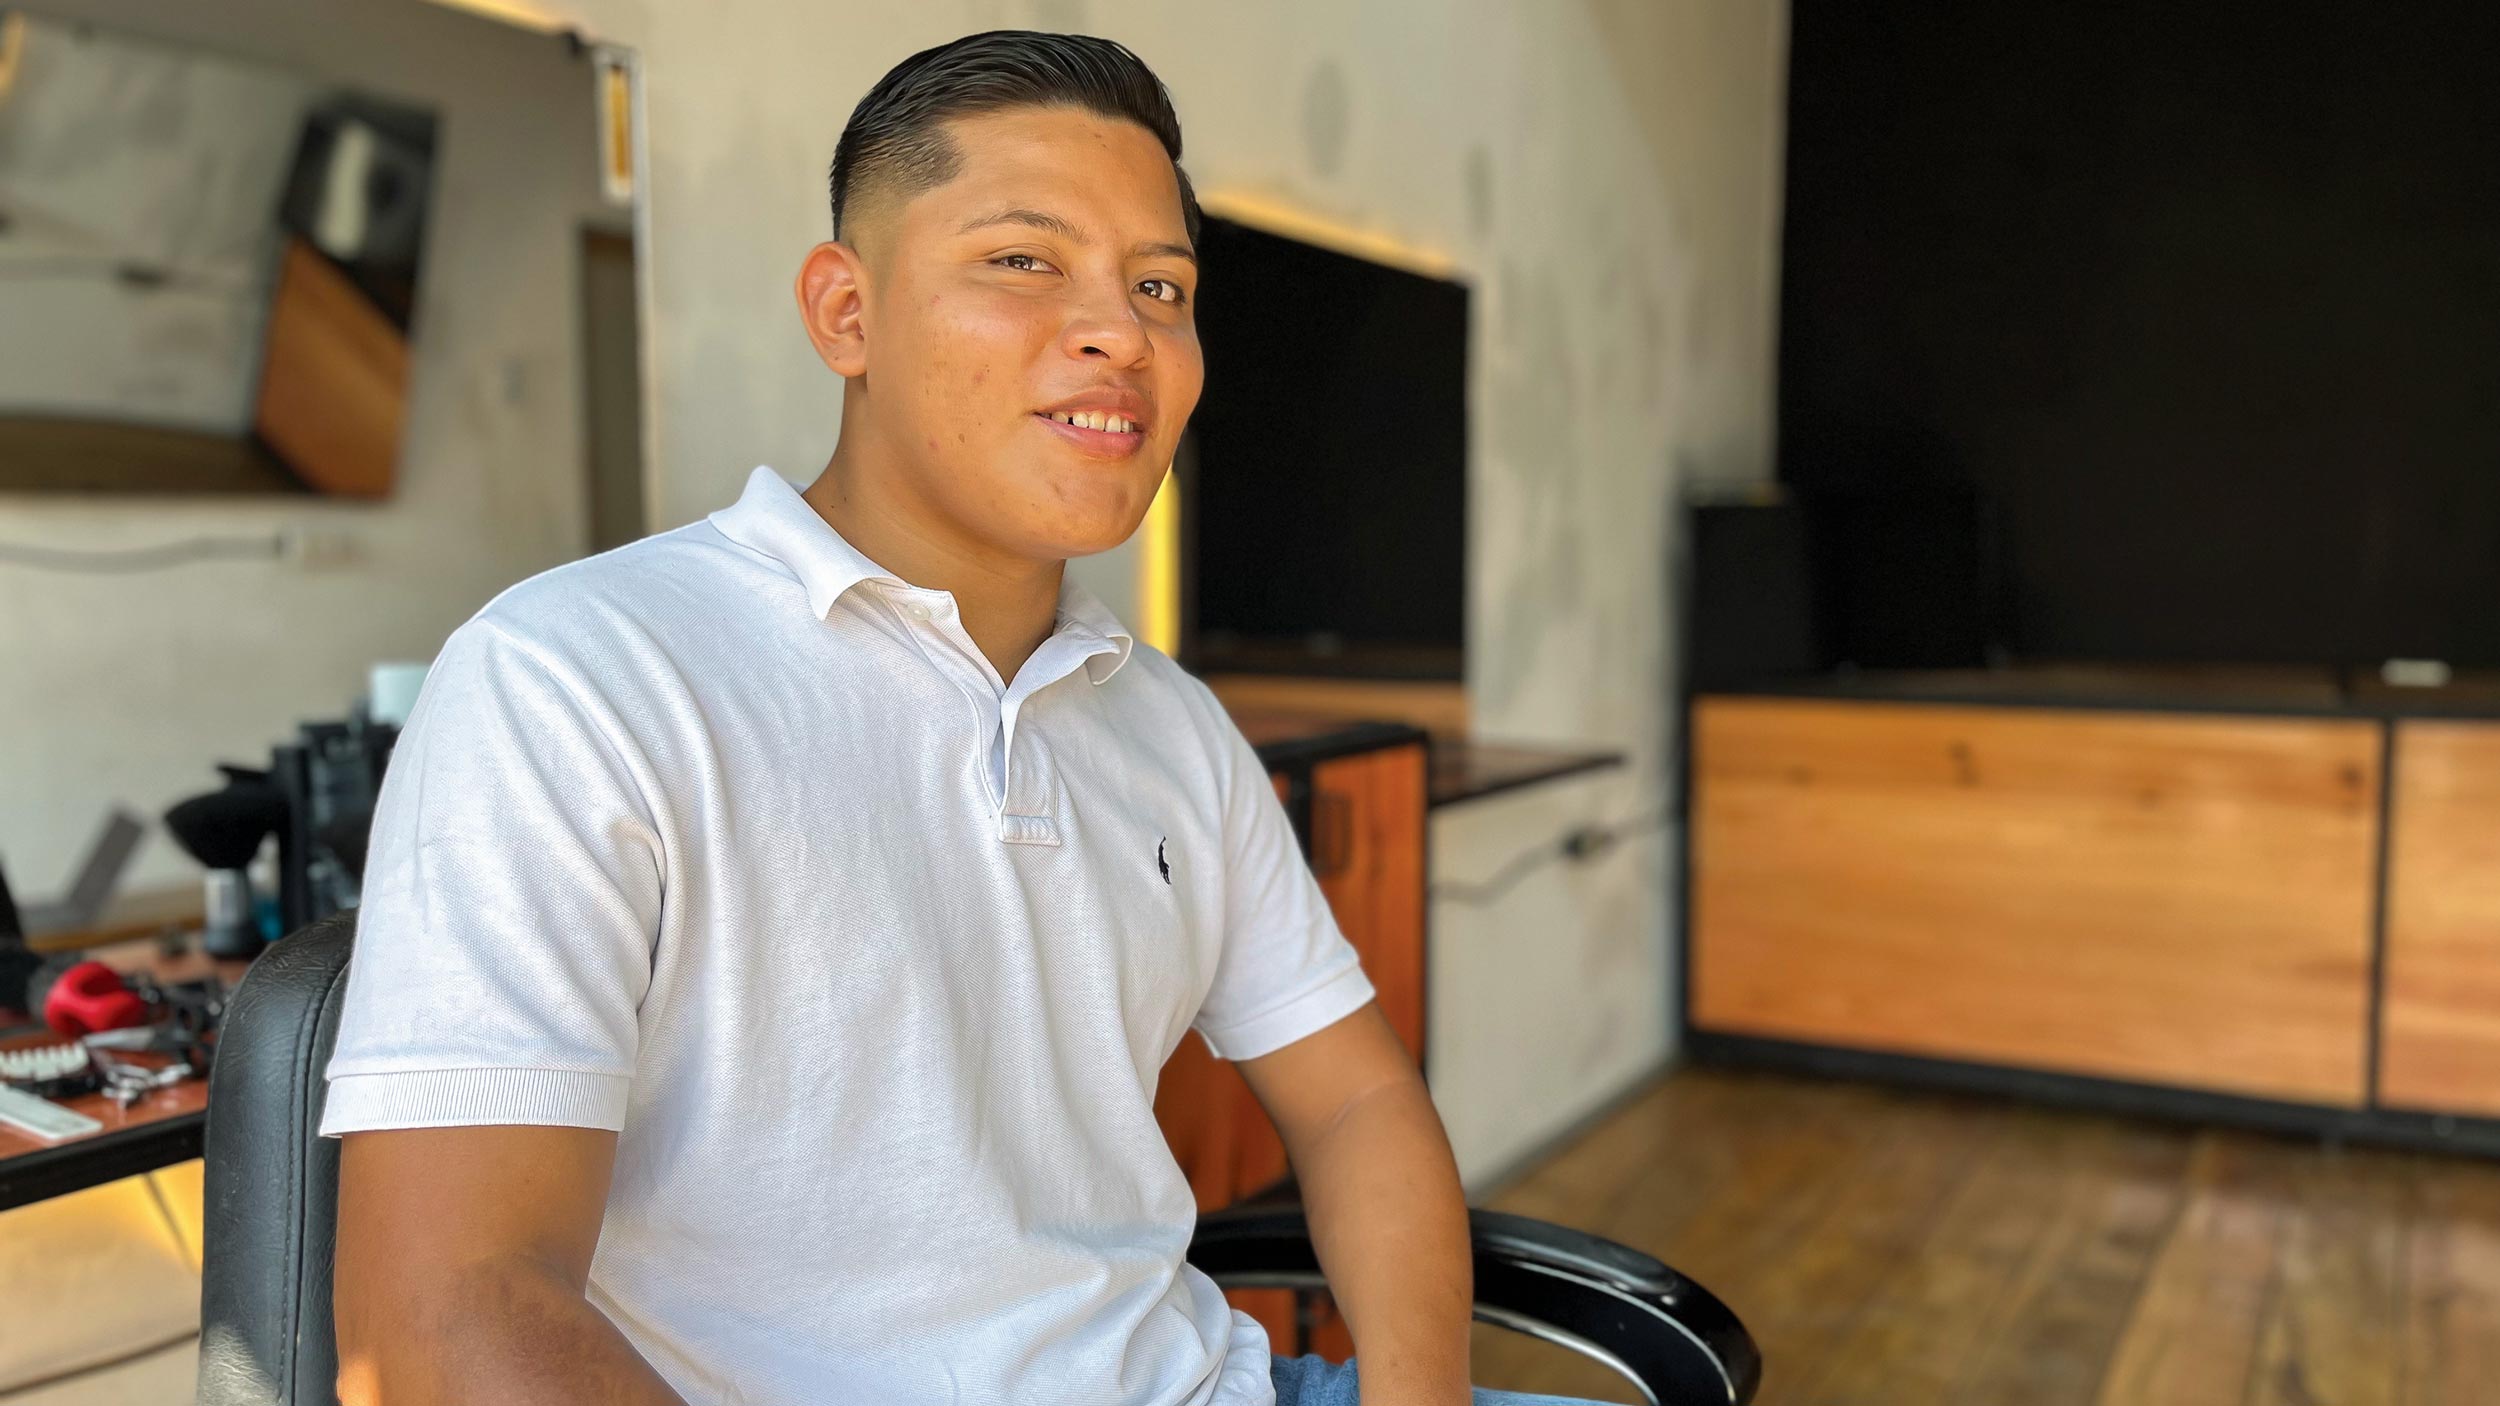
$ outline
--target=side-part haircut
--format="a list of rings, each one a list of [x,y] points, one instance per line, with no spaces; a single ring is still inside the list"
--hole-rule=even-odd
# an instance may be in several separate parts
[[[843,239],[846,214],[870,191],[907,198],[953,179],[962,157],[944,125],[949,119],[1019,107],[1070,107],[1136,123],[1157,138],[1173,161],[1187,234],[1193,244],[1199,235],[1199,210],[1190,182],[1179,164],[1183,144],[1179,123],[1164,83],[1130,50],[1113,41],[1091,36],[1000,29],[972,35],[912,55],[892,68],[856,105],[838,141],[829,179],[834,239]]]

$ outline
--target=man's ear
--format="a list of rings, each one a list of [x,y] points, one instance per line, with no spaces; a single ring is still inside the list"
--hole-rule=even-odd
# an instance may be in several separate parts
[[[836,373],[847,378],[863,375],[866,363],[865,294],[865,266],[855,248],[842,242],[825,242],[812,247],[797,275],[794,291],[808,336],[824,363]]]

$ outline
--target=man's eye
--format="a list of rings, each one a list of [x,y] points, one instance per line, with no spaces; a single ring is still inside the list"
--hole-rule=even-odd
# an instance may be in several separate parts
[[[1142,289],[1149,290],[1149,295],[1169,304],[1178,305],[1187,302],[1186,294],[1177,283],[1167,280],[1151,279],[1145,281],[1138,286]]]
[[[1038,271],[1050,267],[1036,256],[1018,253],[1002,256],[991,261],[995,264],[1005,265],[1023,271]]]

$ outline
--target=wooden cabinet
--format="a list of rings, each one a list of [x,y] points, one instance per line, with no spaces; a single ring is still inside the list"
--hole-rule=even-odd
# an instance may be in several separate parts
[[[1313,869],[1337,919],[1362,957],[1385,1017],[1419,1063],[1424,1051],[1424,1026],[1427,755],[1419,742],[1317,763],[1311,770],[1310,847]]]
[[[1427,755],[1421,735],[1403,728],[1365,731],[1376,744],[1340,752],[1330,740],[1336,725],[1243,718],[1244,729],[1269,757],[1280,797],[1301,825],[1309,860],[1341,929],[1359,954],[1385,1016],[1420,1063],[1424,1046]],[[1290,1173],[1282,1140],[1240,1075],[1191,1034],[1159,1074],[1155,1113],[1204,1213],[1276,1188]],[[1262,1321],[1279,1353],[1309,1349],[1342,1361],[1352,1346],[1322,1294],[1298,1300],[1289,1290],[1233,1290],[1227,1298]]]
[[[1694,703],[1689,1013],[1696,1029],[2355,1108],[2365,1103],[2382,738],[2375,720],[2142,713],[1714,696]],[[2416,867],[2472,863],[2428,846]],[[2486,1054],[2500,1057],[2500,1026],[2485,1024]]]
[[[2389,858],[2379,1097],[2396,1109],[2500,1117],[2500,723],[2407,721],[2396,724]]]

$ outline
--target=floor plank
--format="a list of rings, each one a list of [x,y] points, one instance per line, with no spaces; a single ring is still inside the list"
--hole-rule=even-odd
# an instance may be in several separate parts
[[[2255,1377],[2246,1399],[2257,1406],[2395,1406],[2399,1398],[2405,1309],[2405,1268],[2415,1160],[2365,1149],[2291,1147],[2286,1149],[2295,1195],[2280,1244],[2275,1288],[2260,1335]]]
[[[2425,1170],[2416,1176],[2404,1263],[2405,1332],[2401,1350],[2400,1399],[2406,1406],[2474,1406],[2489,1401],[2500,1378],[2500,1176],[2472,1176]]]
[[[1664,1077],[1490,1200],[1491,1206],[1589,1229],[1657,1255],[1710,1287],[1742,1315],[1765,1351],[1767,1406],[1910,1406],[1930,1402],[2081,1406],[2457,1406],[2500,1398],[2500,1164],[2050,1110],[2000,1101],[1738,1072],[1688,1069]],[[1507,1332],[1478,1327],[1475,1366],[1484,1385],[1629,1403],[1638,1395],[1601,1367]]]
[[[2009,1117],[2007,1134],[1938,1224],[1934,1237],[1904,1262],[1892,1289],[1852,1336],[1831,1346],[1825,1368],[1838,1384],[1825,1398],[1839,1403],[1950,1400],[2089,1404],[2138,1282],[2180,1200],[2178,1176],[2186,1155],[2178,1140],[2112,1121],[2031,1112]]]
[[[2259,1333],[2269,1311],[2290,1189],[2271,1145],[2239,1134],[2200,1138],[2187,1168],[2187,1202],[2141,1287],[2100,1398],[2106,1406],[2199,1406],[2241,1402],[2257,1357]]]

